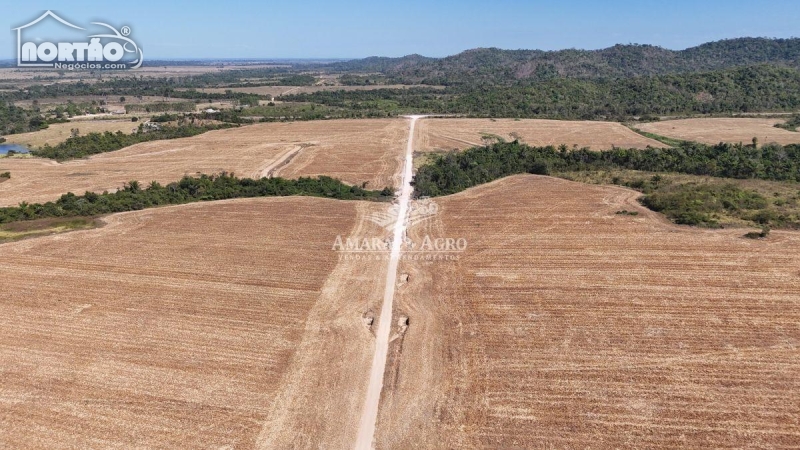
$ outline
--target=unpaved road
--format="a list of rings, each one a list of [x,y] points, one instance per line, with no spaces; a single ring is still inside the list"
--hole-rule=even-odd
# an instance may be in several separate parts
[[[299,145],[287,151],[282,155],[276,159],[266,167],[260,171],[260,178],[273,178],[281,168],[287,164],[303,149],[303,145]]]
[[[415,127],[417,120],[425,116],[409,116],[410,120],[409,132],[402,178],[402,182],[398,197],[399,207],[397,219],[394,226],[390,260],[388,267],[383,301],[376,336],[375,351],[370,375],[368,388],[362,413],[355,447],[360,450],[373,448],[373,440],[375,432],[380,397],[383,386],[383,381],[388,351],[388,347],[392,322],[392,311],[398,267],[403,239],[406,231],[406,222],[409,204],[413,189],[411,184],[413,165],[413,140]]]

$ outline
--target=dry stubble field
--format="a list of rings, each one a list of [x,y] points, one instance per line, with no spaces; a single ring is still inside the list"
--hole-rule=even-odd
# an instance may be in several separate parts
[[[677,227],[635,203],[636,192],[620,188],[585,185],[549,177],[515,176],[439,200],[439,216],[410,229],[411,236],[466,237],[470,245],[457,262],[404,262],[400,270],[410,275],[410,282],[399,288],[395,314],[410,317],[409,331],[392,345],[377,433],[380,448],[447,448],[792,447],[800,441],[800,233],[774,232],[766,242],[743,239],[744,230],[716,231]],[[639,211],[637,218],[614,214],[622,209]]]
[[[233,129],[213,131],[187,138],[146,142],[120,150],[62,163],[36,158],[14,158],[0,159],[0,173],[9,171],[12,179],[0,185],[0,206],[12,206],[24,201],[31,203],[55,200],[66,192],[81,194],[87,191],[114,191],[133,179],[145,184],[153,180],[163,183],[177,181],[181,176],[226,171],[245,177],[262,177],[277,163],[281,166],[272,172],[274,176],[290,177],[328,175],[352,184],[367,184],[367,188],[376,189],[396,185],[407,125],[404,119],[380,119],[376,120],[348,120],[259,124]],[[292,157],[285,165],[280,165],[282,159]]]
[[[753,137],[757,137],[761,144],[776,142],[783,145],[796,143],[800,143],[800,132],[793,132],[783,129],[774,127],[775,124],[784,123],[784,119],[756,118],[700,118],[692,119],[669,120],[635,125],[640,130],[672,138],[695,141],[713,145],[722,142],[728,142],[735,143],[742,142],[747,144],[751,143]]]
[[[130,119],[126,120],[87,120],[79,121],[77,120],[66,123],[50,124],[47,129],[34,132],[9,135],[5,136],[8,143],[23,145],[29,148],[38,148],[46,144],[48,144],[52,146],[67,140],[71,135],[71,130],[75,128],[79,130],[81,135],[85,135],[91,133],[102,133],[108,131],[114,133],[118,131],[129,134],[138,127],[138,123],[133,122]]]
[[[287,448],[291,446],[345,448],[354,440],[373,350],[371,334],[361,320],[362,312],[379,307],[385,272],[384,263],[340,262],[331,247],[337,234],[377,233],[363,217],[385,205],[297,197],[240,200],[169,207],[110,216],[103,228],[0,245],[0,268],[4,279],[0,303],[0,448]]]
[[[619,123],[592,121],[569,121],[534,119],[514,120],[510,119],[427,119],[420,122],[415,134],[415,150],[421,152],[460,149],[483,145],[482,138],[489,135],[499,136],[508,141],[516,139],[533,146],[558,145],[565,144],[571,148],[575,145],[580,148],[587,147],[597,150],[607,150],[614,146],[626,148],[644,148],[648,146],[663,147],[659,142],[639,135]]]

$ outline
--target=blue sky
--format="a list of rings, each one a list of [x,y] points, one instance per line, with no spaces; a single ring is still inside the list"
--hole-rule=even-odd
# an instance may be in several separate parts
[[[511,49],[603,48],[618,43],[654,44],[673,49],[681,49],[712,40],[745,36],[789,37],[800,36],[800,1],[772,0],[766,8],[753,1],[726,0],[595,1],[443,0],[382,2],[355,0],[335,2],[331,1],[159,1],[138,0],[129,2],[76,0],[65,2],[45,2],[37,0],[0,0],[0,28],[8,31],[0,33],[0,58],[10,58],[16,55],[16,36],[11,29],[29,22],[49,8],[76,25],[87,25],[92,21],[105,21],[116,26],[129,25],[133,31],[132,36],[145,51],[145,59],[162,58],[352,58],[376,55],[395,56],[417,53],[429,56],[445,56],[476,47],[497,47]]]

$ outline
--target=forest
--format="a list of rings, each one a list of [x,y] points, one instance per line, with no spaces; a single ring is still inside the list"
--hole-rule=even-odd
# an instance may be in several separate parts
[[[362,111],[380,111],[390,114],[421,112],[440,114],[459,114],[475,117],[489,117],[628,120],[643,115],[704,114],[728,114],[758,111],[793,111],[800,108],[800,71],[795,69],[761,65],[704,73],[677,74],[602,80],[559,78],[536,82],[521,81],[511,85],[473,85],[449,87],[445,89],[418,88],[410,89],[380,89],[365,91],[322,91],[313,93],[282,96],[280,100],[292,102],[310,102],[329,106]]]
[[[494,48],[477,48],[443,58],[429,58],[418,55],[411,55],[399,58],[385,58],[375,57],[332,64],[331,67],[344,73],[356,71],[378,73],[394,84],[461,85],[489,84],[494,85],[507,85],[522,81],[543,81],[555,78],[606,79],[707,72],[764,64],[770,64],[779,67],[799,68],[800,39],[739,38],[711,42],[683,50],[675,51],[655,46],[634,44],[620,45],[598,50],[585,50],[569,49],[554,51],[530,50],[505,50]]]

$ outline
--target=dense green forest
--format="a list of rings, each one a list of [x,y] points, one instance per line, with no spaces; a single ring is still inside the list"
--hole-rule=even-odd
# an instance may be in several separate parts
[[[313,93],[282,96],[281,100],[293,102],[310,102],[347,109],[381,111],[391,114],[421,112],[489,117],[498,117],[584,119],[610,119],[627,120],[634,116],[672,114],[740,113],[758,111],[793,111],[800,108],[800,70],[761,65],[706,73],[678,74],[608,80],[587,80],[559,78],[538,82],[521,82],[508,86],[466,86],[443,89],[380,89],[364,91],[321,91]]]
[[[369,58],[332,64],[330,67],[343,72],[376,72],[386,77],[389,82],[405,84],[458,85],[481,83],[508,84],[521,80],[542,81],[554,78],[614,78],[712,71],[767,63],[772,65],[800,68],[800,39],[739,38],[712,42],[680,51],[674,51],[650,45],[619,45],[599,50],[581,50],[571,49],[555,51],[527,50],[503,50],[495,48],[478,48],[443,58],[430,58],[414,55],[398,58]]]
[[[144,188],[136,181],[132,181],[117,192],[100,194],[88,192],[80,196],[68,192],[56,201],[43,204],[31,204],[23,203],[16,207],[8,207],[0,208],[0,223],[58,217],[93,216],[104,214],[137,210],[158,206],[181,204],[193,202],[255,197],[303,195],[348,200],[383,200],[392,197],[392,191],[389,187],[381,191],[371,191],[347,185],[338,180],[324,176],[291,180],[279,178],[262,178],[257,180],[236,177],[232,174],[224,174],[217,175],[203,175],[199,177],[184,177],[179,181],[164,186],[154,181]]]
[[[34,156],[62,160],[86,157],[95,154],[113,151],[138,143],[156,140],[173,139],[193,136],[217,129],[229,128],[233,125],[225,124],[219,125],[209,125],[197,126],[193,125],[169,126],[164,126],[159,129],[145,132],[141,130],[137,133],[127,134],[120,132],[113,133],[108,131],[101,133],[90,133],[86,135],[70,137],[65,141],[54,146],[47,144],[40,149],[30,151]]]
[[[0,99],[0,135],[5,135],[35,131],[47,127],[47,121],[38,113],[32,110],[17,107]]]
[[[677,173],[735,179],[754,179],[793,182],[800,181],[800,145],[782,146],[775,144],[760,147],[724,144],[712,146],[694,143],[685,143],[676,148],[654,149],[614,149],[610,151],[570,150],[563,146],[558,149],[551,147],[532,147],[515,142],[504,142],[436,156],[432,161],[420,167],[414,179],[415,196],[437,196],[451,194],[510,175],[526,173],[547,175],[557,173],[605,171],[622,169],[658,173]],[[714,212],[726,210],[748,211],[741,217],[759,224],[796,227],[800,225],[800,219],[791,214],[783,214],[769,208],[763,196],[734,186],[697,186],[686,184],[658,190],[659,176],[650,181],[641,180],[625,185],[646,192],[642,202],[651,209],[664,213],[673,220],[681,224],[715,226]]]

